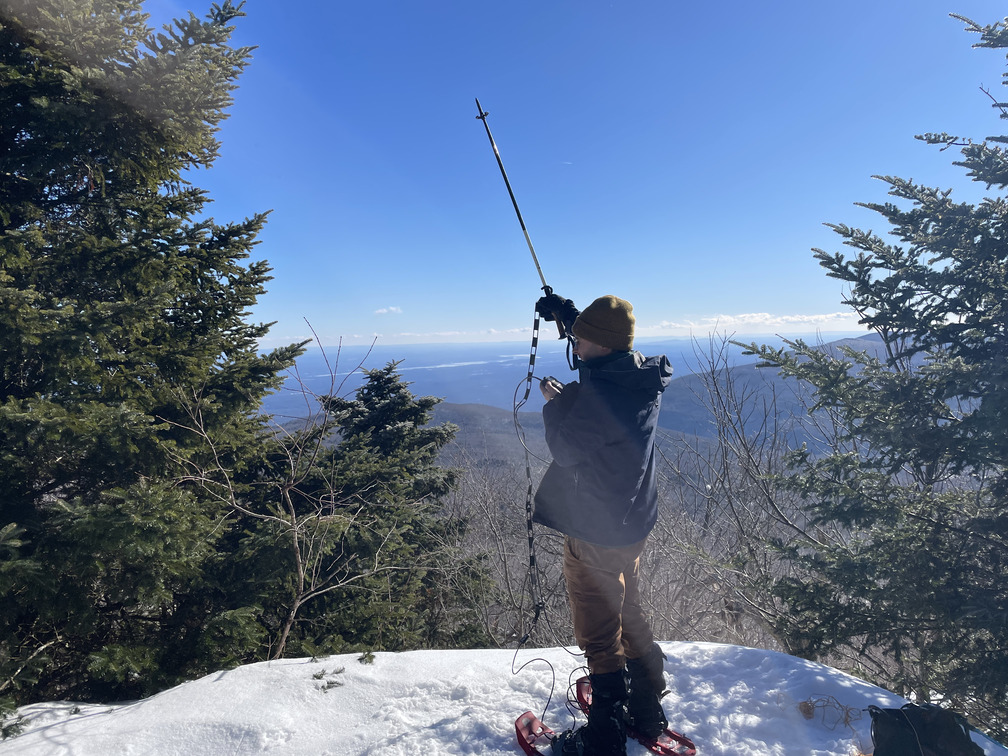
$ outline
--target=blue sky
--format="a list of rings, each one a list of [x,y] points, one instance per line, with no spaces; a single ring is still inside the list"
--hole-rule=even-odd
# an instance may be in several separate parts
[[[857,324],[841,304],[842,288],[816,265],[810,249],[840,250],[839,238],[822,225],[834,221],[885,232],[881,218],[854,203],[887,200],[885,186],[872,175],[896,175],[951,189],[964,201],[979,196],[946,153],[916,141],[914,134],[943,131],[980,138],[1004,131],[981,86],[1002,98],[1003,52],[971,48],[975,40],[949,12],[989,24],[1005,17],[1005,4],[981,0],[851,0],[842,3],[547,0],[371,0],[367,2],[247,0],[234,43],[258,46],[221,133],[222,153],[214,167],[193,177],[215,200],[211,211],[219,222],[273,210],[255,255],[271,262],[274,278],[253,317],[274,322],[268,346],[318,336],[324,344],[378,342],[386,344],[527,339],[541,286],[474,104],[482,102],[548,284],[583,308],[598,295],[613,293],[634,303],[640,337],[704,336],[712,330],[743,335],[852,331]],[[155,24],[202,6],[159,0],[146,5]]]

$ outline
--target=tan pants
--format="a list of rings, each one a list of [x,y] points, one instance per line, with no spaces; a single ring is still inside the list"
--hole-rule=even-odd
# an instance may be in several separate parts
[[[626,547],[607,548],[566,536],[563,566],[572,613],[575,637],[579,646],[585,653],[590,671],[597,675],[623,670],[626,659],[644,657],[650,650],[654,640],[652,631],[641,607],[639,589],[639,562],[646,540]]]

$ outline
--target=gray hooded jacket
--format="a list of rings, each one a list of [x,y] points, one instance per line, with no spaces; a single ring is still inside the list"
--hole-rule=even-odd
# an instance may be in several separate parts
[[[586,361],[580,366],[579,381],[565,386],[561,394],[543,406],[546,441],[554,459],[542,480],[535,496],[534,521],[570,536],[602,546],[617,547],[639,542],[649,534],[657,519],[657,494],[654,444],[662,393],[671,381],[672,369],[665,355],[646,358],[638,352],[616,352],[608,356]]]

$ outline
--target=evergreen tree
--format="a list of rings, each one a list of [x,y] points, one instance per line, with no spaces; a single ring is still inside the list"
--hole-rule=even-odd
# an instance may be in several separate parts
[[[440,450],[454,437],[455,427],[449,424],[431,425],[431,410],[440,399],[414,396],[398,374],[396,362],[367,372],[367,380],[351,400],[333,395],[322,398],[322,414],[300,431],[276,435],[258,466],[250,466],[246,475],[218,487],[220,491],[241,490],[239,505],[248,522],[247,574],[260,584],[264,624],[275,629],[271,655],[472,644],[483,640],[454,581],[481,579],[479,564],[458,562],[458,542],[465,523],[442,514],[441,499],[455,483],[455,473],[436,464]]]
[[[374,648],[413,648],[456,644],[455,637],[483,638],[470,624],[466,608],[454,591],[448,576],[478,579],[482,572],[475,565],[467,572],[458,568],[457,543],[450,536],[455,529],[464,530],[464,522],[442,516],[440,501],[456,483],[456,473],[436,465],[439,452],[454,436],[457,428],[450,424],[430,425],[431,411],[440,400],[433,397],[414,397],[398,372],[394,362],[381,369],[368,371],[368,380],[352,401],[331,396],[323,403],[339,430],[341,440],[335,455],[349,499],[365,499],[376,526],[353,545],[357,553],[370,560],[379,548],[386,549],[386,558],[406,568],[378,574],[331,597],[332,605],[338,606],[337,623],[358,627],[355,637],[344,636],[344,640]],[[394,537],[379,541],[382,533],[394,533]]]
[[[763,362],[810,383],[816,389],[817,408],[838,420],[838,440],[828,454],[795,453],[792,473],[779,482],[805,499],[815,524],[842,529],[848,537],[839,544],[810,536],[785,547],[800,572],[775,584],[789,611],[779,622],[779,633],[792,650],[813,658],[840,654],[884,685],[920,700],[938,699],[963,710],[994,732],[1008,733],[1008,321],[1008,199],[994,195],[975,205],[953,202],[951,192],[892,177],[883,177],[896,201],[864,205],[885,217],[895,241],[842,225],[832,226],[857,255],[814,253],[828,273],[849,285],[845,301],[880,339],[878,353],[843,350],[839,355],[797,340],[781,350],[751,345]],[[961,146],[961,165],[972,180],[1002,191],[1008,186],[1007,136],[975,142],[944,134],[928,134],[918,138],[940,147]],[[1008,48],[1008,27],[1001,23],[985,27],[960,18],[981,37],[979,47]]]
[[[0,0],[0,387],[0,529],[6,562],[0,574],[0,677],[19,700],[35,697],[118,698],[145,694],[202,669],[259,642],[247,603],[217,583],[229,544],[228,510],[198,486],[178,485],[187,464],[205,464],[209,458],[238,469],[260,433],[259,402],[297,353],[296,346],[260,356],[256,345],[269,326],[248,323],[249,310],[269,279],[267,264],[247,261],[265,217],[261,213],[236,223],[219,224],[205,215],[208,196],[186,180],[217,157],[216,131],[252,50],[228,46],[232,20],[243,14],[227,0],[202,20],[191,14],[154,34],[138,0]],[[215,449],[187,430],[193,405],[216,441]]]

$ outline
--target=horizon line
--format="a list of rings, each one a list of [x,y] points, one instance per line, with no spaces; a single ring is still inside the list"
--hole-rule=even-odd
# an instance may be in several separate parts
[[[827,330],[815,329],[799,331],[712,331],[702,334],[680,335],[643,335],[635,338],[634,344],[673,342],[691,342],[709,339],[713,337],[734,340],[766,338],[791,340],[810,337],[833,340],[844,338],[860,338],[872,335],[872,331],[867,330],[847,329]],[[457,347],[472,346],[489,347],[495,345],[528,344],[531,338],[484,339],[456,340],[445,339],[422,341],[384,341],[379,338],[365,340],[358,337],[348,337],[348,339],[320,344],[314,340],[305,346],[305,350],[336,349],[345,347],[362,348],[417,347]],[[260,343],[260,348],[272,349],[297,342],[278,339],[269,339],[269,344]],[[561,339],[548,337],[544,338],[540,329],[539,348],[552,344],[560,345],[564,343]]]

